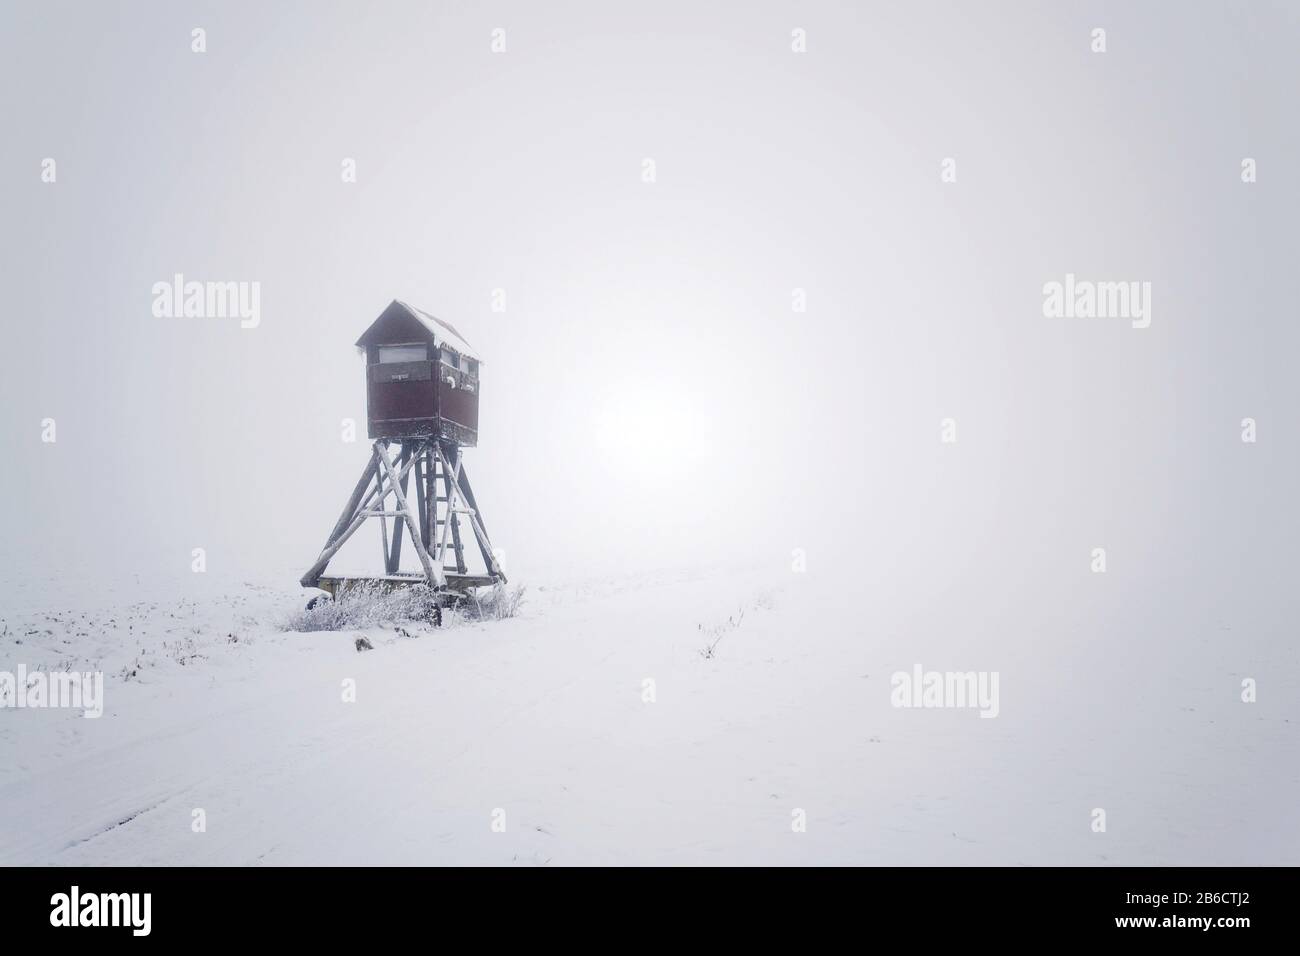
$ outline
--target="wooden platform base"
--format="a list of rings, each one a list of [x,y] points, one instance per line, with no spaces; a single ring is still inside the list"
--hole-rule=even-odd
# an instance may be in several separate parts
[[[410,586],[428,584],[423,575],[398,573],[393,575],[363,576],[342,576],[322,575],[314,585],[336,599],[354,587],[375,587],[387,591]],[[497,583],[491,575],[478,575],[447,573],[445,577],[445,589],[459,596],[474,588],[488,586]]]

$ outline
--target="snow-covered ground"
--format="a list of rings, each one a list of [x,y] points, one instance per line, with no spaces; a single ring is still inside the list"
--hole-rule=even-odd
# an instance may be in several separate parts
[[[1175,656],[1134,639],[1141,624],[1106,622],[1102,610],[1064,601],[1047,611],[977,619],[944,606],[794,574],[733,568],[653,573],[530,587],[518,616],[507,620],[304,633],[279,629],[306,596],[297,587],[238,587],[223,595],[102,604],[97,609],[0,611],[0,668],[103,669],[104,715],[93,720],[65,710],[0,710],[0,864],[1011,864],[1300,863],[1297,684],[1294,658],[1256,661],[1260,700],[1243,704],[1222,621],[1186,621]],[[891,707],[890,675],[919,663],[928,669],[996,669],[1001,677],[999,715],[985,720],[972,709],[915,710]],[[1106,833],[1092,832],[1093,808],[1107,811]],[[375,649],[355,650],[362,632]]]

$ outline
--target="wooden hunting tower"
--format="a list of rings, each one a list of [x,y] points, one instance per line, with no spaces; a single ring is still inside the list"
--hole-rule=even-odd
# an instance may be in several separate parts
[[[373,440],[371,455],[352,494],[314,566],[300,579],[303,587],[318,587],[333,595],[354,583],[373,580],[388,586],[423,583],[439,591],[461,591],[506,580],[491,545],[462,460],[461,448],[477,445],[480,359],[452,325],[395,299],[355,343],[366,355],[368,436]],[[371,577],[325,577],[328,562],[368,517],[380,519],[385,574]],[[482,574],[469,572],[462,537],[462,522],[474,536],[484,565]],[[420,574],[400,571],[403,533],[408,533],[421,568]],[[388,452],[393,444],[398,445],[395,461]]]

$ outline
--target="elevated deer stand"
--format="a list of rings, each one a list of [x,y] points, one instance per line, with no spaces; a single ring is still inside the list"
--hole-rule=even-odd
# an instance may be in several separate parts
[[[366,356],[368,436],[374,441],[370,459],[315,564],[301,579],[303,587],[318,587],[336,597],[356,583],[387,588],[424,584],[437,593],[438,607],[475,587],[506,581],[493,550],[462,463],[461,448],[477,446],[482,362],[453,325],[402,301],[394,300],[354,343]],[[330,560],[368,518],[379,518],[385,575],[349,578],[323,575]],[[474,534],[486,573],[468,574],[462,537],[462,518]],[[414,573],[400,571],[404,535],[409,537],[422,571]],[[390,454],[396,444],[396,461]]]
[[[318,587],[335,597],[354,583],[375,582],[391,587],[423,583],[454,600],[457,593],[506,580],[495,557],[457,446],[454,442],[431,436],[396,440],[381,438],[374,442],[370,459],[314,566],[300,579],[303,587]],[[377,518],[381,525],[381,542],[386,573],[383,577],[350,578],[323,575],[331,559],[368,518]],[[472,530],[487,574],[467,574],[461,523],[462,517]],[[404,534],[409,537],[424,573],[418,575],[399,571]],[[393,444],[398,446],[396,461],[389,454]],[[408,494],[414,474],[414,494]]]

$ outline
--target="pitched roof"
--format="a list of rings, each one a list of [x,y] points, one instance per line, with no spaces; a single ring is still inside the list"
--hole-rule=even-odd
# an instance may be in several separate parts
[[[436,346],[448,348],[466,357],[482,363],[481,360],[461,334],[449,323],[399,300],[394,300],[360,337],[355,345],[362,348],[368,345],[378,330],[386,334],[397,324],[416,323]],[[411,326],[413,330],[418,326]]]

